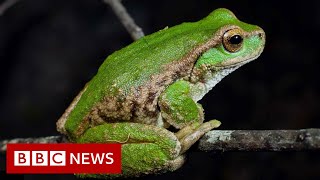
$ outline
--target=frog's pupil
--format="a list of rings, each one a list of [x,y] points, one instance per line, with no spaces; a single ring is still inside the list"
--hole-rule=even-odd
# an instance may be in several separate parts
[[[243,40],[241,36],[239,35],[235,35],[233,36],[229,39],[229,42],[232,44],[240,44]]]

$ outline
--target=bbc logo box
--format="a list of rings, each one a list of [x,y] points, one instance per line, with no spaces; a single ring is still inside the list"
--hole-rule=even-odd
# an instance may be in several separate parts
[[[67,174],[68,173],[103,173],[116,174],[121,173],[121,144],[70,144],[7,144],[7,167],[6,172],[10,174],[43,174],[52,173],[56,174],[61,173]]]
[[[14,151],[14,166],[50,166],[65,166],[66,164],[66,151]]]

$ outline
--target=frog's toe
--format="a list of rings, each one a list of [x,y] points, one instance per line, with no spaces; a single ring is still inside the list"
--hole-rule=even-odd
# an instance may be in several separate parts
[[[178,169],[184,164],[185,160],[185,156],[183,155],[179,155],[176,159],[168,161],[167,167],[168,165],[168,170],[173,171],[177,170]]]
[[[187,150],[197,141],[206,133],[215,128],[219,127],[221,124],[221,122],[217,120],[211,120],[202,124],[196,129],[192,132],[193,133],[188,134],[181,139],[180,138],[181,148],[180,154],[184,153]]]

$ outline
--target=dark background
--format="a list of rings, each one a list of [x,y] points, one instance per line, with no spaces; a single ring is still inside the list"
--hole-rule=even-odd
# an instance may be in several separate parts
[[[319,78],[319,44],[320,20],[319,1],[312,0],[282,2],[277,0],[262,1],[250,0],[241,1],[183,0],[163,0],[159,1],[137,0],[124,0],[123,2],[137,23],[146,34],[187,21],[196,21],[204,17],[216,8],[224,7],[233,11],[240,20],[261,26],[265,31],[267,39],[265,49],[259,59],[246,65],[228,76],[201,100],[206,113],[206,119],[216,118],[222,121],[221,129],[287,129],[320,128],[320,113],[318,108],[320,104]],[[55,123],[75,96],[96,72],[99,66],[109,54],[131,43],[132,39],[120,23],[110,8],[99,0],[21,0],[0,17],[0,78],[1,82],[0,95],[0,140],[10,138],[58,135],[55,128]],[[264,179],[320,179],[320,152],[225,152],[207,153],[198,151],[194,146],[188,153],[188,160],[182,168],[175,172],[156,176],[148,176],[143,179]],[[74,175],[26,175],[24,179],[75,179]],[[5,170],[5,158],[0,156],[0,169]]]

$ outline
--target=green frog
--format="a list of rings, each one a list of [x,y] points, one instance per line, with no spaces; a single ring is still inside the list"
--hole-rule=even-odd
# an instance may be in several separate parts
[[[78,175],[82,177],[94,177],[98,178],[117,177],[130,177],[176,170],[183,165],[185,159],[184,154],[196,141],[209,131],[219,126],[220,122],[216,120],[211,120],[204,122],[204,114],[202,106],[197,102],[227,75],[243,65],[255,59],[262,53],[265,43],[265,33],[260,27],[242,22],[229,10],[221,8],[215,10],[203,19],[197,22],[187,22],[170,28],[166,28],[140,39],[108,56],[99,69],[96,75],[85,86],[82,91],[78,94],[57,123],[57,130],[67,136],[71,142],[80,143],[122,143],[122,173],[117,175],[103,174],[94,174]]]

